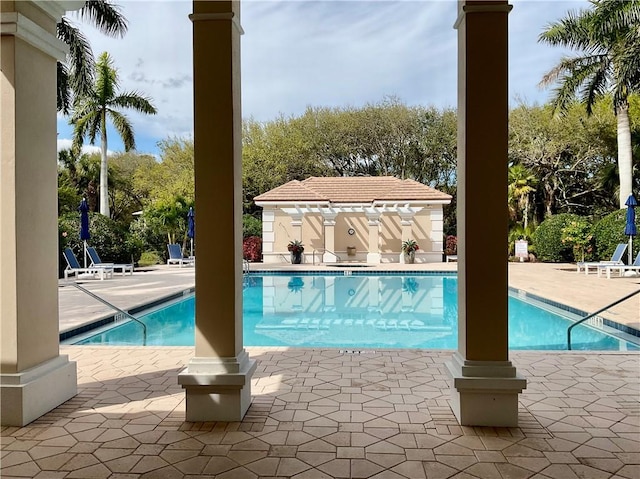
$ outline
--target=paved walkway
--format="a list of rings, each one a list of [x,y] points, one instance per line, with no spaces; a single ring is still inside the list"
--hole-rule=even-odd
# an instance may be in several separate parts
[[[445,363],[451,351],[385,350],[356,355],[330,349],[248,348],[249,355],[258,360],[258,369],[252,380],[253,403],[243,421],[228,423],[185,423],[185,395],[177,383],[177,375],[194,355],[193,347],[148,348],[61,346],[61,352],[77,362],[79,395],[27,426],[0,428],[0,475],[3,479],[18,478],[144,479],[203,478],[238,479],[296,478],[456,479],[636,479],[640,477],[640,353],[553,352],[512,352],[510,358],[529,383],[519,400],[519,428],[459,427],[450,408]],[[510,264],[511,285],[589,311],[640,287],[640,279],[599,279],[576,274],[568,265]],[[193,270],[161,267],[129,277],[83,284],[125,309],[193,286]],[[97,309],[88,310],[88,299],[67,286],[60,290],[61,324],[103,314]],[[618,315],[631,323],[639,322],[640,304],[636,301]],[[456,268],[451,263],[438,268]]]

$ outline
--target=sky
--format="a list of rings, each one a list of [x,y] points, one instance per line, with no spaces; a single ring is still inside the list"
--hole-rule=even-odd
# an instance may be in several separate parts
[[[245,33],[241,38],[242,117],[263,121],[301,115],[307,107],[357,107],[377,102],[394,95],[406,104],[444,108],[456,106],[457,34],[453,27],[457,13],[457,2],[453,0],[414,1],[292,0],[287,1],[246,0],[241,3],[241,23]],[[86,34],[96,57],[105,51],[109,52],[118,71],[121,92],[135,91],[151,98],[158,111],[157,115],[150,116],[125,111],[133,124],[138,152],[159,155],[158,141],[174,137],[193,137],[192,26],[188,16],[192,8],[191,0],[169,1],[115,1],[129,22],[128,32],[122,40],[106,37],[71,13],[66,16]],[[538,87],[540,78],[568,52],[537,42],[538,35],[548,24],[561,18],[569,11],[588,7],[588,0],[512,0],[513,9],[509,15],[510,51],[509,99],[511,103],[542,104],[548,100],[551,92]],[[67,118],[58,115],[58,150],[71,145],[72,130]],[[123,152],[122,142],[110,130],[108,147],[110,152]]]

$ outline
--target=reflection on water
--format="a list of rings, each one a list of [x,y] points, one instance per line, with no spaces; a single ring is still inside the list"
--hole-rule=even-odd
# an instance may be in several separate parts
[[[429,276],[411,277],[389,276],[265,276],[252,287],[245,289],[244,325],[246,345],[346,346],[373,347],[424,347],[426,341],[431,348],[447,348],[456,343],[457,315],[455,277]],[[455,296],[449,301],[445,301],[446,292]]]
[[[252,274],[245,277],[243,285],[243,320],[244,342],[246,346],[342,347],[350,349],[395,348],[455,349],[457,345],[457,277],[444,275],[416,276],[321,276],[260,276]],[[570,322],[557,314],[510,295],[509,300],[509,345],[510,349],[566,350],[566,332]],[[148,327],[147,345],[190,346],[194,344],[195,297],[190,297],[140,317]],[[573,349],[598,350],[639,350],[638,346],[617,339],[581,324],[572,334]],[[142,345],[141,325],[127,322],[98,333],[75,344]]]

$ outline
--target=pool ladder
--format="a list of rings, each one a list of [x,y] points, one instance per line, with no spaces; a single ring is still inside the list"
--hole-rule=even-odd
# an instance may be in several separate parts
[[[74,282],[69,281],[63,284],[66,286],[72,286],[88,295],[94,299],[107,306],[115,310],[117,314],[113,316],[116,321],[123,318],[128,318],[133,321],[138,323],[142,326],[143,330],[143,346],[147,346],[147,327],[144,323],[127,312],[119,308],[111,303],[91,292]]]
[[[636,295],[640,293],[640,290],[637,290],[609,304],[593,313],[590,314],[569,326],[567,330],[567,344],[568,350],[572,350],[571,341],[571,333],[573,328],[578,325],[595,317],[599,314],[610,308],[619,304]]]

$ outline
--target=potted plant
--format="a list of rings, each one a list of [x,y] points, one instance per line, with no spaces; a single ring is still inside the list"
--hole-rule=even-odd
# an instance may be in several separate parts
[[[291,254],[291,264],[300,264],[302,261],[302,254],[304,251],[304,246],[301,241],[297,240],[293,240],[289,242],[287,249]]]
[[[409,264],[413,264],[415,257],[415,251],[419,250],[419,246],[415,240],[409,239],[402,242],[402,251],[405,256],[405,262]]]

